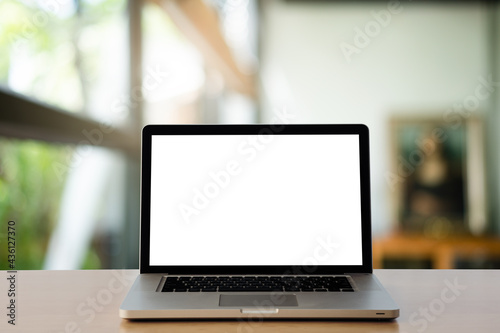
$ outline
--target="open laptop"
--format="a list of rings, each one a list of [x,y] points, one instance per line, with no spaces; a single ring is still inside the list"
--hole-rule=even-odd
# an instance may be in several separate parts
[[[140,269],[140,273],[120,307],[120,317],[132,319],[161,318],[165,319],[216,318],[363,318],[389,319],[399,317],[399,308],[372,273],[369,149],[369,131],[365,125],[150,125],[143,128]]]

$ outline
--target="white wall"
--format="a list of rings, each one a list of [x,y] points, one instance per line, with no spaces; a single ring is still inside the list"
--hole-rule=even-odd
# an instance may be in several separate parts
[[[488,66],[487,11],[481,4],[463,4],[457,5],[425,3],[421,4],[402,2],[390,17],[390,22],[384,27],[380,25],[379,34],[375,29],[369,44],[347,59],[341,49],[342,42],[355,46],[355,29],[376,28],[372,11],[389,13],[388,3],[382,2],[357,4],[322,2],[286,2],[278,1],[263,1],[262,47],[263,111],[262,122],[270,121],[274,109],[286,107],[296,115],[294,123],[366,123],[371,129],[373,219],[374,233],[387,231],[390,223],[390,190],[383,176],[389,169],[389,145],[388,120],[391,115],[427,113],[440,117],[455,103],[460,103],[475,90],[480,76],[487,77],[490,73]],[[481,101],[480,110],[489,109],[489,100]]]

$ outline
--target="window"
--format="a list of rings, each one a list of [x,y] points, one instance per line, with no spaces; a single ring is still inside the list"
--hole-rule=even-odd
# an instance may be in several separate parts
[[[132,196],[123,194],[138,184],[139,137],[130,124],[130,113],[128,89],[129,65],[126,0],[78,1],[21,1],[5,0],[0,3],[0,44],[3,54],[0,64],[0,98],[2,109],[0,116],[0,217],[4,220],[16,220],[18,226],[17,269],[32,269],[51,268],[60,269],[118,267],[137,267],[137,254],[130,255],[121,242],[129,237],[125,233],[131,220],[138,221],[138,191],[131,191]]]
[[[252,122],[257,119],[252,65],[254,56],[245,58],[241,48],[256,49],[255,32],[252,27],[253,1],[234,1],[196,2],[196,6],[189,6],[187,2],[161,2],[114,0],[43,1],[39,0],[2,0],[0,4],[0,46],[3,55],[0,61],[0,217],[5,221],[15,219],[18,226],[18,269],[134,268],[138,266],[140,128],[146,123],[191,123]],[[238,12],[244,23],[234,36],[225,27],[229,22],[238,23],[231,15]]]

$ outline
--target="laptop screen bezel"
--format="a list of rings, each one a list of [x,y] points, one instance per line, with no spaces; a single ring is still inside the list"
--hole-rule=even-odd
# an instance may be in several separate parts
[[[209,275],[260,274],[278,275],[289,274],[310,275],[356,273],[372,273],[371,210],[369,152],[369,130],[367,126],[362,124],[254,124],[250,125],[148,125],[143,128],[142,135],[141,196],[140,260],[140,273],[197,274]],[[323,135],[350,134],[359,136],[359,149],[361,209],[362,265],[323,265],[314,267],[298,265],[256,266],[162,266],[150,265],[150,228],[152,137],[156,135],[252,135],[250,134],[277,135]]]

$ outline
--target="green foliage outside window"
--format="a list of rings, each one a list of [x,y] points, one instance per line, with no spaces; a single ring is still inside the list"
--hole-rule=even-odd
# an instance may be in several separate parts
[[[54,169],[54,162],[66,164],[70,162],[73,149],[66,146],[30,141],[0,139],[0,243],[2,248],[0,254],[7,254],[7,235],[8,221],[15,221],[16,235],[15,233],[16,249],[15,268],[19,270],[26,269],[41,269],[51,232],[57,220],[60,202],[64,186],[64,180],[60,179]],[[6,255],[0,257],[0,270],[9,269]]]
[[[89,103],[89,95],[99,77],[103,75],[100,57],[103,57],[101,46],[106,36],[112,35],[115,30],[126,29],[124,22],[126,0],[88,0],[70,1],[0,0],[0,85],[55,106],[65,111],[87,113],[90,105],[96,109],[96,103]],[[0,269],[9,269],[7,259],[7,224],[10,219],[16,222],[16,269],[42,269],[51,234],[57,222],[65,182],[53,165],[70,165],[74,148],[66,145],[44,143],[30,140],[16,140],[0,137]],[[82,268],[101,268],[95,248],[90,248]],[[99,105],[96,111],[106,111],[107,105]],[[120,52],[116,57],[124,57]]]

